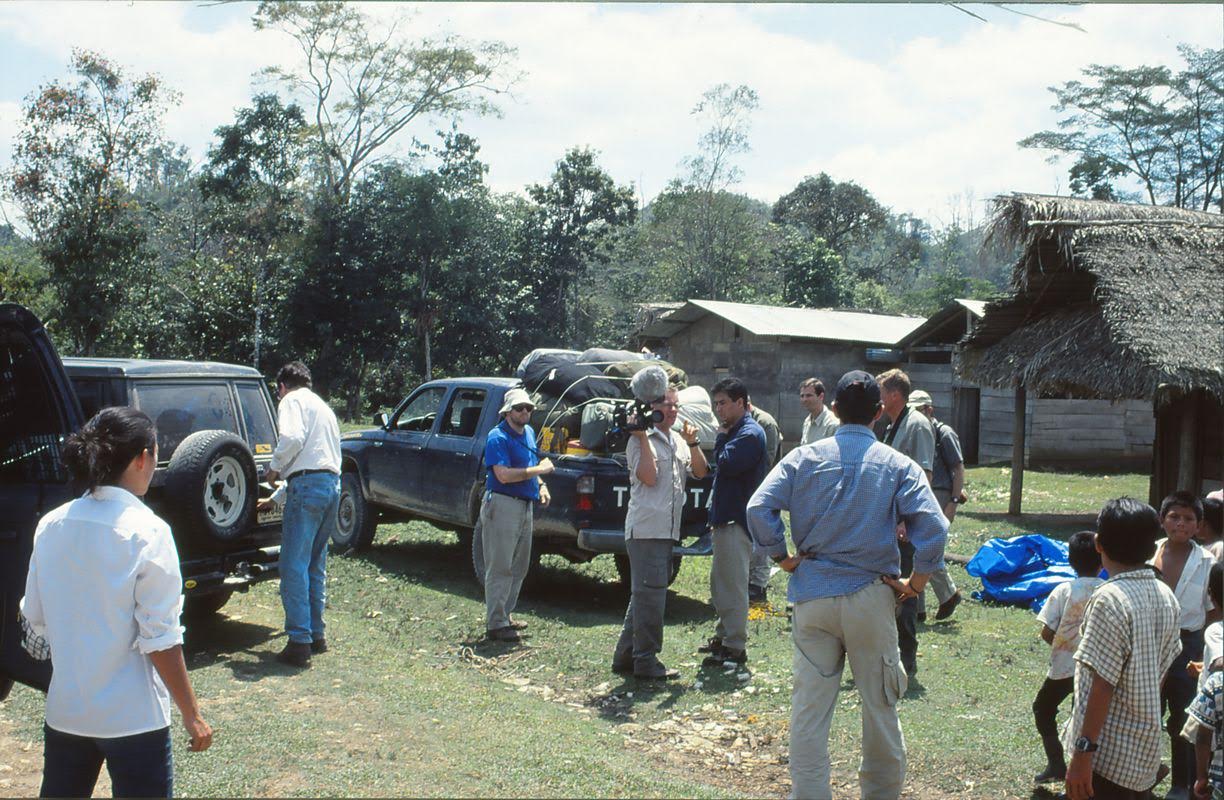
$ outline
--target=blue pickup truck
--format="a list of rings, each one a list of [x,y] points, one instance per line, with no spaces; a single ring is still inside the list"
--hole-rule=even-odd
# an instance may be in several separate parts
[[[336,544],[343,549],[361,550],[372,544],[379,521],[423,520],[458,533],[463,543],[470,542],[476,580],[483,580],[483,556],[479,515],[486,475],[483,453],[487,434],[499,421],[498,411],[506,391],[521,384],[514,378],[457,378],[427,382],[411,393],[389,416],[379,413],[375,428],[342,436],[342,478]],[[614,553],[622,581],[628,581],[628,564],[624,543],[624,522],[629,496],[629,477],[624,455],[571,455],[550,453],[556,470],[545,478],[552,499],[549,507],[536,509],[532,559],[546,553],[559,554],[572,563],[585,563],[601,553]],[[674,551],[672,574],[674,580],[683,556],[710,554],[706,515],[712,476],[701,480],[689,479],[682,521],[682,539]]]

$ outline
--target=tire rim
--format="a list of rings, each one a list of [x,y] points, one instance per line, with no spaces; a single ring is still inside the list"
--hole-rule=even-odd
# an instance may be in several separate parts
[[[204,502],[205,511],[213,525],[222,528],[227,528],[235,524],[241,517],[246,505],[247,493],[247,482],[245,473],[238,460],[230,456],[222,456],[214,461],[209,468],[205,485]]]
[[[351,492],[342,490],[337,511],[337,529],[338,539],[346,541],[351,538],[354,529],[356,512],[355,503]]]

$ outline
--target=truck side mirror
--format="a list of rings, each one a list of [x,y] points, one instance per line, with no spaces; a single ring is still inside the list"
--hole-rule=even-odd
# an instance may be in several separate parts
[[[380,411],[374,416],[373,420],[374,424],[381,428],[386,429],[388,428],[389,421],[386,413]]]

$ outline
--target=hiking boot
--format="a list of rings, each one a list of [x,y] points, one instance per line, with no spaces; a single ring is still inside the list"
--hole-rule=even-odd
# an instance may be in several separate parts
[[[299,643],[290,641],[285,646],[283,650],[276,656],[276,660],[281,663],[290,666],[298,668],[305,668],[310,666],[311,656],[311,645],[308,643]]]
[[[1066,776],[1066,767],[1053,764],[1047,764],[1045,770],[1034,777],[1034,783],[1045,783],[1058,781],[1060,782],[1064,780]]]
[[[326,653],[329,649],[325,638],[320,638],[313,641],[310,646],[311,653],[316,655]]]
[[[702,653],[718,653],[722,648],[722,640],[718,637],[713,637],[708,640],[706,644],[698,647],[697,652]]]
[[[633,672],[634,677],[639,680],[659,680],[663,681],[677,679],[680,675],[679,670],[667,668],[659,664],[659,670],[646,673]]]
[[[935,620],[943,620],[951,617],[957,607],[963,599],[960,591],[958,590],[950,597],[945,602],[941,603],[935,616]]]
[[[631,675],[634,673],[634,669],[632,661],[625,663],[621,663],[614,661],[611,666],[611,670],[616,674],[624,676]]]
[[[512,619],[510,623],[510,627],[517,631],[521,631],[526,630],[528,626],[527,622],[515,620]]]
[[[505,626],[500,628],[488,630],[486,636],[491,641],[496,641],[514,643],[520,642],[521,638],[518,631],[511,626]]]
[[[748,597],[750,604],[762,604],[767,602],[767,587],[750,585],[749,588]]]
[[[727,664],[734,664],[741,665],[747,662],[746,650],[736,650],[720,646],[718,652],[713,652],[703,660],[702,666],[723,666]]]

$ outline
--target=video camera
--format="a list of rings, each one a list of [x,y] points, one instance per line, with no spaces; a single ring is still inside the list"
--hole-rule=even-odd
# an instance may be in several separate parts
[[[653,409],[650,403],[640,401],[635,399],[632,403],[624,405],[617,405],[613,412],[613,420],[615,428],[629,432],[647,430],[662,421],[664,415],[660,411]]]

